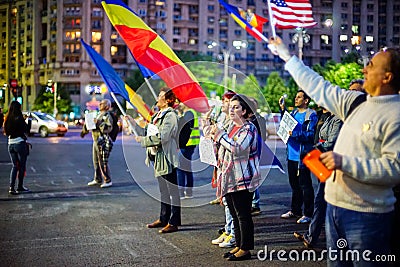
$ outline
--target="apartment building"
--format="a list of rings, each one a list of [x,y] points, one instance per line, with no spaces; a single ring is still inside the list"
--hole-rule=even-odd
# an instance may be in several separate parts
[[[7,105],[13,97],[10,90],[11,83],[17,81],[25,110],[30,110],[39,91],[50,83],[55,83],[57,87],[67,89],[72,98],[74,111],[77,115],[87,108],[86,103],[95,97],[100,99],[104,93],[101,89],[102,80],[79,42],[81,37],[100,53],[110,63],[124,80],[136,66],[127,48],[110,23],[101,5],[101,0],[0,0],[0,85],[3,85],[3,96],[0,100],[0,106]],[[247,74],[255,74],[262,85],[271,71],[279,70],[284,74],[281,61],[268,50],[265,42],[258,42],[236,23],[219,4],[218,0],[129,0],[125,2],[175,50],[182,50],[209,55],[224,64],[224,53],[229,65]],[[319,24],[315,27],[304,31],[288,30],[277,30],[277,34],[282,37],[294,54],[299,54],[299,37],[304,41],[300,53],[304,61],[310,65],[319,63],[323,64],[331,58],[338,62],[349,52],[354,51],[365,58],[369,57],[383,46],[398,46],[400,37],[400,2],[393,0],[337,0],[333,1],[319,0],[311,0],[313,7],[313,17]],[[268,18],[267,0],[229,0],[230,4]],[[263,34],[271,37],[271,27],[268,22],[264,27]]]

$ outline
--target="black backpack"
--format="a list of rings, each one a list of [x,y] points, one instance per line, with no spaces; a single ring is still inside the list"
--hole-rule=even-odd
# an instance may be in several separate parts
[[[111,138],[113,142],[115,142],[119,132],[118,119],[116,115],[112,112],[109,112],[109,113],[112,118],[113,123],[111,133],[110,131],[109,135]]]

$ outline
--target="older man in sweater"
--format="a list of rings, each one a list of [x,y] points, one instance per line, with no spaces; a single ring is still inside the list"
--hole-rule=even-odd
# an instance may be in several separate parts
[[[328,257],[328,266],[377,266],[376,256],[390,254],[390,242],[392,226],[392,221],[395,199],[392,188],[400,182],[400,114],[399,110],[400,98],[399,92],[400,84],[400,51],[395,49],[387,49],[376,54],[363,70],[364,76],[364,87],[368,95],[366,101],[362,103],[348,116],[350,107],[360,92],[348,91],[332,85],[305,65],[296,56],[292,57],[280,38],[275,38],[270,41],[277,49],[279,55],[286,63],[285,67],[295,80],[297,84],[313,98],[317,104],[325,107],[344,121],[343,126],[333,150],[322,154],[320,159],[325,166],[335,171],[326,182],[325,197],[328,204],[326,222],[327,246],[332,252]]]

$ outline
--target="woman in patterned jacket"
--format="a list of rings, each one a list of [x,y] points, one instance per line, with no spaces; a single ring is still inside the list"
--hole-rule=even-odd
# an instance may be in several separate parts
[[[254,227],[251,214],[251,207],[253,192],[257,187],[260,179],[259,164],[259,159],[257,151],[257,130],[253,123],[246,121],[251,112],[249,99],[243,95],[236,95],[230,100],[229,111],[229,115],[231,122],[226,131],[220,128],[216,125],[212,125],[211,132],[213,140],[219,145],[218,154],[218,189],[217,193],[218,197],[225,196],[231,215],[232,213],[235,231],[236,247],[223,255],[230,261],[237,261],[249,259],[251,258],[250,250],[254,248]]]

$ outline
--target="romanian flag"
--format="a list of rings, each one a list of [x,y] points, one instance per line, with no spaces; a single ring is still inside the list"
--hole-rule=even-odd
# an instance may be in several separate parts
[[[91,59],[110,91],[121,96],[135,107],[140,115],[147,121],[150,121],[152,115],[150,110],[139,95],[138,95],[126,84],[123,81],[118,75],[109,63],[99,54],[91,47],[87,44],[81,39],[81,43],[86,50]]]
[[[219,0],[220,4],[224,7],[230,16],[243,28],[251,35],[259,41],[261,41],[261,37],[260,34],[262,34],[263,24],[269,21],[265,18],[248,11],[247,12],[242,9],[229,4],[222,0]],[[258,33],[255,31],[257,29]]]
[[[193,75],[160,36],[142,21],[136,13],[120,0],[106,0],[101,2],[112,24],[127,45],[137,62],[149,69],[160,77],[166,84],[170,88],[171,88],[179,100],[189,107],[201,112],[206,112],[210,109],[207,98],[199,83]]]

